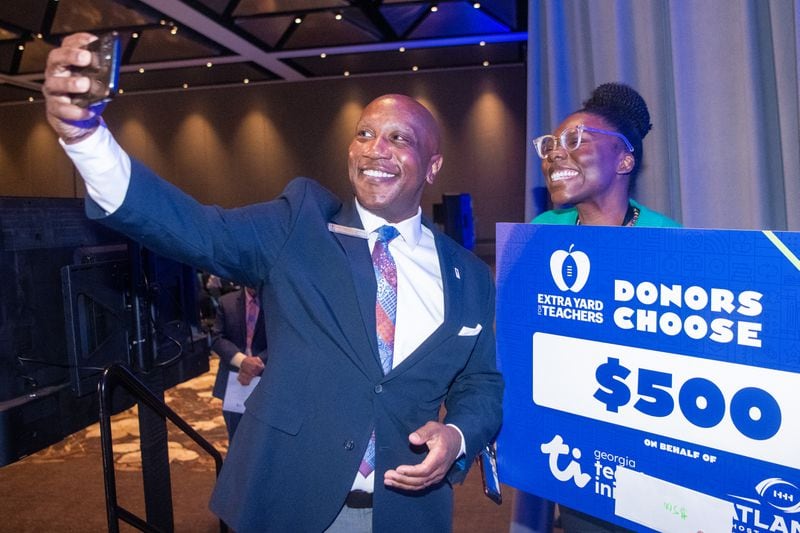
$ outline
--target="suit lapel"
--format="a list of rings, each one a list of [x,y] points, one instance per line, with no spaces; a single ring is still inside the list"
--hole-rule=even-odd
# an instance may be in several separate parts
[[[445,340],[457,334],[462,324],[462,307],[460,303],[464,301],[462,297],[464,288],[462,279],[463,275],[463,266],[457,262],[454,248],[450,242],[442,238],[442,234],[423,219],[423,223],[433,231],[442,276],[444,303],[444,319],[442,324],[415,350],[399,365],[388,375],[391,377],[408,369],[434,351]]]
[[[236,305],[240,313],[235,314],[236,320],[240,322],[239,326],[242,341],[240,346],[243,352],[246,344],[247,334],[247,310],[245,292],[244,288],[241,288],[238,293]]]
[[[364,340],[360,344],[352,346],[355,352],[354,357],[358,359],[368,376],[372,379],[376,379],[382,376],[377,344],[375,317],[375,298],[377,286],[368,244],[365,238],[337,233],[333,233],[345,252],[348,261],[361,317],[361,322],[348,325],[349,327],[362,329]],[[362,229],[362,224],[352,201],[333,217],[332,222],[343,226]]]

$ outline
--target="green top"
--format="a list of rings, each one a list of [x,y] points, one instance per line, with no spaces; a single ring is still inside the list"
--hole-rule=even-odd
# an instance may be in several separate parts
[[[651,227],[681,227],[681,225],[675,221],[638,203],[631,198],[629,201],[631,205],[639,209],[639,215],[634,226]],[[556,209],[547,211],[540,214],[533,219],[531,223],[538,224],[575,225],[577,222],[578,212],[576,207],[564,209]]]

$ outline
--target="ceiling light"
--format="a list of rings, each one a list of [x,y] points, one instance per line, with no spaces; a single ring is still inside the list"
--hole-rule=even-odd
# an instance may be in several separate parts
[[[243,81],[244,84],[249,84],[250,82],[251,81],[247,78],[246,77]]]
[[[402,46],[399,48],[399,52],[403,53],[404,52],[406,51],[406,48]]]
[[[170,32],[172,35],[176,35],[178,31],[178,30],[177,26],[173,26],[170,30]]]
[[[160,21],[160,25],[162,25],[162,26],[167,24],[166,20],[162,19]]]
[[[327,57],[327,54],[323,52],[323,53],[320,54],[320,58],[324,58],[323,59]]]
[[[489,66],[489,64],[490,64],[488,60],[484,60],[482,64],[484,66]]]
[[[415,66],[412,67],[412,71],[416,72],[417,71],[419,70],[419,67],[415,65]]]
[[[343,16],[341,12],[337,12],[335,16],[335,18],[338,22],[339,21],[343,19]]]
[[[134,32],[132,35],[133,40],[134,39],[138,39],[139,38],[139,34],[138,32]]]
[[[206,67],[209,68],[211,68],[213,65],[213,63],[209,61],[209,62],[206,63]]]
[[[138,70],[139,73],[142,74],[146,71],[145,70],[143,67],[140,67]]]
[[[183,83],[182,87],[185,89],[187,89],[189,85],[187,84],[189,83]]]
[[[295,18],[294,21],[295,24],[299,24],[304,20],[299,16]]]
[[[348,71],[344,71],[344,73],[343,73],[345,77],[346,77],[350,76],[350,72]]]
[[[438,5],[435,4],[431,6],[430,11],[436,13],[434,12],[438,12]]]
[[[18,44],[18,50],[20,51],[24,51],[25,47],[24,44],[20,44],[19,46]]]
[[[34,99],[31,95],[28,99],[29,102],[34,102]]]
[[[120,94],[124,94],[124,89],[121,88],[117,90],[117,94],[122,95]]]
[[[43,38],[43,35],[41,33],[37,33],[36,36],[36,38],[41,39]]]
[[[479,43],[479,47],[480,46],[482,47],[486,45],[486,42],[484,41],[480,41]]]
[[[480,2],[475,2],[474,1],[473,6],[475,9],[479,9],[481,6]]]

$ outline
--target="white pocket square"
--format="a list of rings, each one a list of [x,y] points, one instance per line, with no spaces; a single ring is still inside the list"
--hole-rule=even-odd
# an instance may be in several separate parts
[[[474,327],[468,327],[466,326],[462,327],[458,334],[460,336],[474,336],[479,334],[482,329],[482,324],[478,324]]]

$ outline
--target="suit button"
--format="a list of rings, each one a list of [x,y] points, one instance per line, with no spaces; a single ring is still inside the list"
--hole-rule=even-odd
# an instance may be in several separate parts
[[[374,391],[377,395],[378,394],[382,393],[383,389],[381,384],[379,384],[375,386]]]
[[[354,441],[350,440],[348,440],[344,442],[344,448],[349,451],[350,449],[351,451],[354,447]]]

